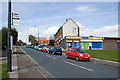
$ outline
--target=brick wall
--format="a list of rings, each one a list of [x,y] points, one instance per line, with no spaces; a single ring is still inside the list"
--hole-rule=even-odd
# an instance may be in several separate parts
[[[117,49],[117,40],[103,40],[103,49],[111,50],[112,49]]]

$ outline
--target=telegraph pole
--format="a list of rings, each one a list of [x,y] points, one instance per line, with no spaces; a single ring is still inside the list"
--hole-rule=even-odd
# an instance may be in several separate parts
[[[39,25],[38,27],[38,46],[39,44]]]
[[[8,62],[8,72],[12,72],[12,68],[11,65],[12,67],[11,63],[12,65],[11,56],[11,48],[10,44],[11,44],[10,38],[11,34],[11,0],[9,0],[8,3],[8,56],[7,54],[8,58],[7,60]]]
[[[38,45],[39,43],[39,25],[38,27]],[[37,27],[36,24],[35,27]]]

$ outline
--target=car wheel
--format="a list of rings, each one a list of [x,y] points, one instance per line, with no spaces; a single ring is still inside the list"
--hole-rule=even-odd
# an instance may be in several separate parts
[[[66,58],[68,58],[68,55],[66,53]]]
[[[79,57],[77,56],[76,55],[76,60],[79,61]]]
[[[53,55],[56,53],[52,52]]]

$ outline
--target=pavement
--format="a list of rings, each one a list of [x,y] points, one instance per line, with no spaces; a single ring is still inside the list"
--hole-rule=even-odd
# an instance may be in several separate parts
[[[7,62],[7,57],[0,57],[0,64],[8,63]]]
[[[41,72],[37,69],[35,64],[32,62],[31,61],[26,55],[26,54],[23,53],[20,49],[21,48],[16,48],[16,51],[18,52],[14,52],[12,56],[12,72],[9,72],[8,75],[9,75],[8,78],[14,79],[18,79],[29,78],[27,79],[34,78],[44,78],[44,77]]]
[[[105,78],[105,80],[108,78],[109,80],[111,79],[116,80],[114,79],[118,78],[118,71],[119,67],[118,62],[111,61],[98,59],[94,58],[91,58],[90,62],[84,61],[76,61],[73,59],[66,59],[64,53],[63,56],[57,55],[53,55],[38,51],[35,50],[30,48],[22,47],[17,47],[16,50],[12,56],[12,70],[14,71],[7,73],[9,74],[9,78],[15,78],[20,79],[25,78],[29,79],[30,78],[40,78],[45,79],[52,78],[94,78],[94,80],[97,78]]]

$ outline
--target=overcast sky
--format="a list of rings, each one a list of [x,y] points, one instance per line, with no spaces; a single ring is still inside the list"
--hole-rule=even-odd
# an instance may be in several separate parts
[[[25,43],[29,34],[31,34],[37,37],[38,33],[38,27],[35,27],[35,25],[39,26],[40,36],[46,37],[48,39],[50,38],[48,37],[54,34],[55,34],[59,27],[64,23],[66,19],[70,18],[77,23],[80,28],[81,33],[79,34],[82,36],[90,36],[90,35],[103,37],[107,36],[106,37],[112,36],[110,37],[118,37],[118,3],[116,2],[13,2],[12,5],[12,12],[16,12],[20,14],[20,25],[18,26],[11,26],[14,27],[18,30],[18,39],[22,39]],[[7,26],[7,8],[8,6],[6,2],[3,2],[2,5],[2,27],[5,26]]]

